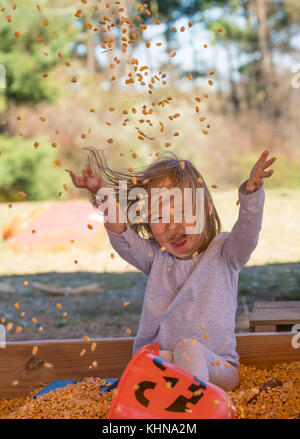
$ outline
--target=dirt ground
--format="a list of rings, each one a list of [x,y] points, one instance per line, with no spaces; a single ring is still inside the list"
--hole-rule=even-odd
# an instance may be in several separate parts
[[[2,276],[1,285],[9,285],[14,292],[0,293],[0,319],[5,316],[6,322],[11,322],[15,325],[7,334],[7,341],[39,339],[51,339],[80,338],[85,335],[92,337],[125,337],[127,327],[132,331],[131,335],[136,336],[147,280],[146,276],[141,272],[109,273],[92,273],[88,272],[66,273],[49,272],[40,274]],[[245,267],[240,274],[238,302],[238,310],[236,318],[236,332],[247,332],[249,328],[249,315],[256,300],[300,300],[300,264],[272,264],[260,267]],[[56,288],[75,287],[95,283],[99,284],[99,292],[87,295],[68,295],[56,296],[36,290],[32,286],[35,281]],[[24,330],[20,333],[16,333],[15,329],[20,324]],[[21,308],[17,311],[14,305],[17,301]],[[37,332],[40,325],[44,328],[44,332]],[[37,318],[37,325],[32,322],[32,318]],[[66,318],[62,317],[64,311],[68,313]],[[61,311],[56,307],[58,302],[61,306]],[[19,317],[22,312],[26,313],[24,317]],[[24,281],[29,282],[25,288]],[[122,304],[129,302],[126,307]]]
[[[0,240],[0,320],[5,317],[5,323],[12,322],[14,326],[7,334],[7,341],[47,339],[80,338],[85,335],[92,337],[120,337],[127,336],[126,329],[130,328],[132,337],[137,333],[147,279],[143,273],[137,271],[118,256],[107,239],[103,239],[96,251],[89,252],[73,247],[68,251],[53,253],[40,253],[32,252],[16,254],[6,248],[4,240]],[[270,301],[275,300],[300,300],[300,243],[299,226],[300,198],[296,190],[269,190],[266,196],[263,224],[258,245],[247,264],[240,273],[239,281],[238,308],[236,319],[236,332],[249,331],[249,315],[256,300]],[[224,231],[230,231],[237,219],[238,209],[235,203],[237,196],[236,190],[214,194],[214,201],[222,221]],[[53,296],[32,288],[35,281],[56,288],[75,287],[93,283],[99,284],[99,292],[88,295]],[[30,211],[40,203],[23,202],[14,204],[10,210],[6,204],[0,204],[0,227],[21,212]],[[17,325],[22,326],[22,332],[16,333]],[[17,301],[21,307],[18,311],[14,306]],[[43,332],[37,332],[40,325],[44,328]],[[36,325],[32,321],[33,316],[38,320]],[[61,311],[56,306],[57,302],[61,304]],[[66,318],[61,317],[64,312],[68,313]],[[21,311],[26,313],[24,317],[20,317]],[[24,281],[29,282],[25,288]],[[128,301],[128,306],[122,305]]]

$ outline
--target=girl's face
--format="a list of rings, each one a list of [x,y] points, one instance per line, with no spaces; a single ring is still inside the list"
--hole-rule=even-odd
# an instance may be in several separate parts
[[[154,222],[156,223],[149,222],[149,225],[156,240],[162,247],[165,247],[168,252],[180,259],[190,259],[194,253],[198,251],[200,244],[202,233],[198,234],[186,234],[185,232],[186,226],[195,226],[196,220],[192,223],[186,223],[183,213],[181,217],[181,222],[174,222],[174,216],[172,211],[173,209],[178,209],[183,212],[183,194],[182,196],[182,206],[177,206],[174,208],[174,197],[171,197],[170,204],[170,222],[166,223],[162,222],[162,216],[161,201],[160,199],[159,213],[154,216],[159,218],[159,222]],[[158,187],[166,187],[170,189],[172,188],[172,181],[167,177]],[[211,198],[209,201],[209,215],[211,215],[213,206]]]

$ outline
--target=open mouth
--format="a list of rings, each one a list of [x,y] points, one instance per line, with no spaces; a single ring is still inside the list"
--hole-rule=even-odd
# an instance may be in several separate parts
[[[177,250],[181,250],[181,249],[185,248],[187,241],[188,240],[184,237],[179,238],[178,240],[171,242],[172,247]]]

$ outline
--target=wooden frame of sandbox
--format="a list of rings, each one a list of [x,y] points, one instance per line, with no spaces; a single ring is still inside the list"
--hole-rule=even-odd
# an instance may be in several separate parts
[[[0,348],[0,398],[10,399],[20,396],[27,396],[32,391],[57,379],[77,379],[92,376],[102,378],[119,378],[122,374],[132,356],[133,337],[122,338],[92,339],[88,343],[80,339],[60,340],[45,340],[7,343],[5,348]],[[236,334],[237,346],[237,351],[240,357],[240,362],[244,364],[252,364],[258,367],[269,367],[277,363],[288,363],[294,361],[300,361],[300,348],[293,347],[292,342],[295,332],[282,332],[280,333],[246,333]],[[96,350],[92,352],[90,348],[90,342],[97,342]],[[89,367],[95,359],[98,363],[98,367],[90,369]],[[38,353],[34,357],[32,353],[33,346],[38,346]],[[53,364],[51,368],[44,367],[45,362]],[[10,384],[16,380],[20,382],[15,387]],[[80,352],[85,348],[86,354],[80,357]]]

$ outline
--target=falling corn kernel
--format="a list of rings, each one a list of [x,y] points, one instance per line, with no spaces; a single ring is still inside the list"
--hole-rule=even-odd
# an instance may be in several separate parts
[[[186,162],[182,161],[180,163],[180,168],[183,169],[185,168],[185,163]]]
[[[202,328],[200,329],[205,329],[205,325],[203,324],[202,323],[200,327]]]
[[[240,203],[240,200],[238,199],[236,202],[237,207]]]
[[[128,301],[124,302],[123,305],[124,307],[128,305],[130,302]]]
[[[119,406],[116,407],[116,412],[119,413],[121,412],[121,407]]]
[[[33,356],[37,355],[38,351],[38,347],[36,346],[34,346],[32,350],[32,354]]]
[[[93,230],[93,226],[90,224],[88,224],[87,227],[88,228],[91,230]]]
[[[137,391],[138,390],[140,386],[138,384],[134,384],[133,389],[134,387],[134,391]]]
[[[92,342],[91,345],[91,351],[95,351],[97,346],[96,342]]]
[[[44,331],[44,329],[41,325],[38,329],[38,333],[40,333]]]
[[[113,259],[115,257],[114,253],[110,253],[110,257]]]
[[[205,333],[204,335],[204,339],[207,340],[209,339],[209,337],[208,333]]]
[[[212,188],[217,188],[217,185],[213,184],[215,185],[211,185]]]
[[[182,343],[186,343],[186,339],[182,339],[181,341]]]
[[[161,251],[163,252],[167,249],[165,247],[161,247]]]
[[[15,332],[17,333],[21,333],[23,331],[23,327],[19,325],[18,327],[17,325]]]
[[[131,331],[128,327],[126,330],[126,334],[129,335],[131,334]]]
[[[220,365],[220,360],[216,360],[215,363],[216,365]]]
[[[11,386],[14,387],[18,386],[19,382],[18,380],[15,380],[11,382]]]
[[[88,336],[83,336],[82,340],[83,338],[83,341],[88,342],[90,341],[90,337]]]
[[[193,254],[193,258],[197,257],[198,253],[197,251]]]
[[[8,322],[6,326],[6,330],[9,331],[13,328],[13,323],[12,322]]]
[[[230,366],[230,365],[227,361],[225,364],[225,368],[229,368]]]
[[[47,362],[46,362],[42,365],[46,368],[52,368],[55,367],[51,364],[53,363]]]
[[[57,303],[56,306],[60,311],[62,308],[61,304],[59,303]]]
[[[98,365],[98,363],[95,359],[92,363],[92,365],[95,369]]]
[[[217,400],[214,400],[213,403],[214,408],[215,407],[219,405],[221,403]]]
[[[80,356],[84,356],[86,352],[86,349],[84,349],[80,352]]]
[[[21,34],[19,31],[16,31],[15,33],[15,37],[18,38],[20,38]]]
[[[26,198],[26,194],[23,192],[22,191],[18,192],[19,195],[24,198],[25,196]]]
[[[18,302],[17,301],[14,305],[14,306],[18,311],[20,307]]]
[[[26,313],[24,312],[23,311],[20,315],[20,318],[23,318],[24,317]]]
[[[172,384],[171,381],[167,381],[166,384],[166,388],[171,389],[172,388]]]
[[[62,314],[62,318],[66,318],[68,314],[69,313],[65,312]]]
[[[192,413],[192,409],[188,408],[185,408],[185,412],[190,413]]]
[[[1,323],[4,324],[6,320],[5,317],[2,317],[1,319]]]
[[[36,318],[32,318],[32,322],[35,324],[37,324],[37,319]]]
[[[203,181],[201,177],[198,177],[197,181],[200,183],[204,182]]]

